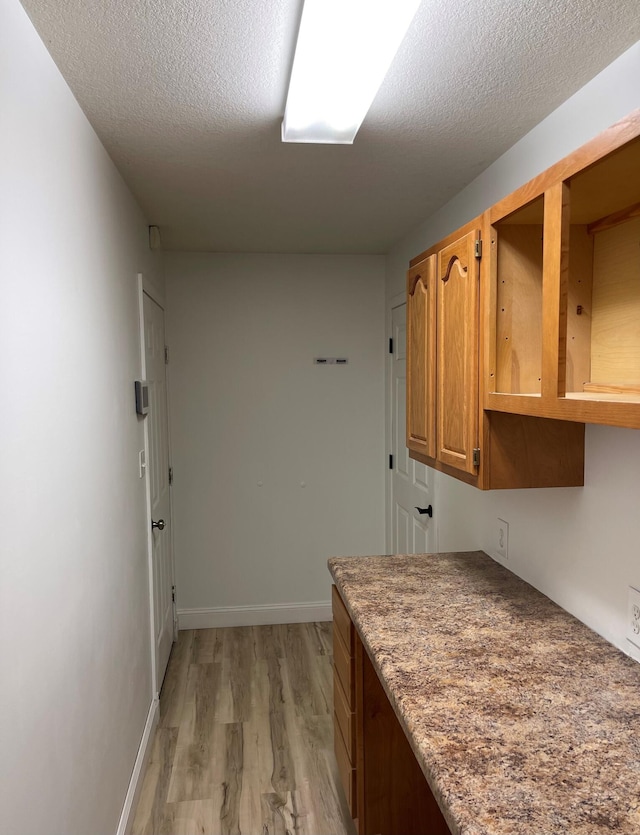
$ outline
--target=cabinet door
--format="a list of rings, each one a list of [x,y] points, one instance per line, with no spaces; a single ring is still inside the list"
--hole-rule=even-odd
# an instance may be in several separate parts
[[[478,446],[478,296],[479,265],[475,255],[475,243],[480,237],[479,231],[473,231],[438,252],[437,332],[437,457],[441,462],[472,474],[478,471],[473,462],[473,449]]]
[[[407,279],[407,448],[432,458],[436,457],[435,417],[436,378],[435,369],[435,310],[437,257],[435,253],[408,271]]]

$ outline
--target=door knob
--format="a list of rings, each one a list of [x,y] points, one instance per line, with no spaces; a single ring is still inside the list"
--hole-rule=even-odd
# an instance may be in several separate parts
[[[416,506],[415,508],[418,512],[421,515],[427,514],[431,519],[433,515],[433,510],[432,505],[429,505],[429,506],[425,508],[421,508]]]
[[[161,519],[156,522],[152,520],[152,529],[156,529],[156,528],[161,531],[164,530],[165,526],[165,519]]]

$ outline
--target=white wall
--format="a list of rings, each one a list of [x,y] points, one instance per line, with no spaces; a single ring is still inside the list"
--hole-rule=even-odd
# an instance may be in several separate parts
[[[167,329],[171,355],[169,368],[174,489],[174,525],[178,610],[205,608],[307,603],[330,600],[326,559],[333,554],[379,553],[384,547],[384,257],[378,256],[168,254],[166,263],[168,308]],[[349,366],[314,367],[313,356],[348,356]]]
[[[0,739],[1,830],[6,833],[83,835],[115,832],[151,701],[151,683],[144,483],[137,478],[137,452],[143,444],[142,428],[134,413],[133,381],[140,372],[136,272],[152,273],[146,223],[17,0],[0,0],[0,281],[0,389],[3,395],[0,422],[0,652],[2,667]]]
[[[617,646],[640,659],[640,655],[624,637],[628,585],[640,586],[640,431],[588,425],[586,433],[586,467],[584,488],[481,492],[441,474],[436,474],[436,483],[439,547],[441,551],[480,548],[490,552],[494,545],[495,522],[498,516],[509,522],[509,568],[533,584]],[[529,133],[452,200],[399,243],[387,257],[387,299],[403,290],[407,261],[609,126],[640,106],[640,46],[639,42]]]

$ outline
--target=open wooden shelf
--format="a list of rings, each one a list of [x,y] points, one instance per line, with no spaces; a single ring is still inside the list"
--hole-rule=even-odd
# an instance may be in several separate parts
[[[568,227],[564,234],[567,249],[566,268],[568,289],[566,314],[567,332],[565,363],[565,393],[576,399],[591,399],[637,403],[637,394],[640,390],[640,136],[565,181],[565,214]]]
[[[621,393],[602,391],[586,391],[582,392],[566,392],[565,398],[579,401],[581,400],[595,402],[604,402],[633,403],[640,404],[640,393],[633,393],[629,392]]]
[[[492,362],[492,377],[496,392],[514,394],[540,394],[542,373],[542,297],[543,275],[544,201],[541,196],[493,225],[491,229],[491,243],[495,273],[493,277],[496,316],[491,340]]]
[[[490,265],[486,295],[484,403],[486,409],[574,421],[640,428],[640,110],[560,162],[487,211],[484,225],[491,237]]]
[[[471,223],[411,260],[408,287],[412,361],[408,363],[409,411],[408,445],[413,458],[482,489],[583,485],[584,423],[640,429],[640,113],[639,109],[486,210],[481,220],[482,231],[470,237]],[[475,292],[476,260],[481,259],[478,309]],[[428,257],[437,261],[425,272]],[[474,329],[479,321],[479,344]],[[478,366],[482,377],[476,387]]]

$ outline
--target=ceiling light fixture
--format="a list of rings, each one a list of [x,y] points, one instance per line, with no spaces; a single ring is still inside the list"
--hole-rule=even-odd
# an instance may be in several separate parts
[[[282,142],[351,144],[382,82],[419,5],[422,0],[305,0],[294,60],[282,130]]]

